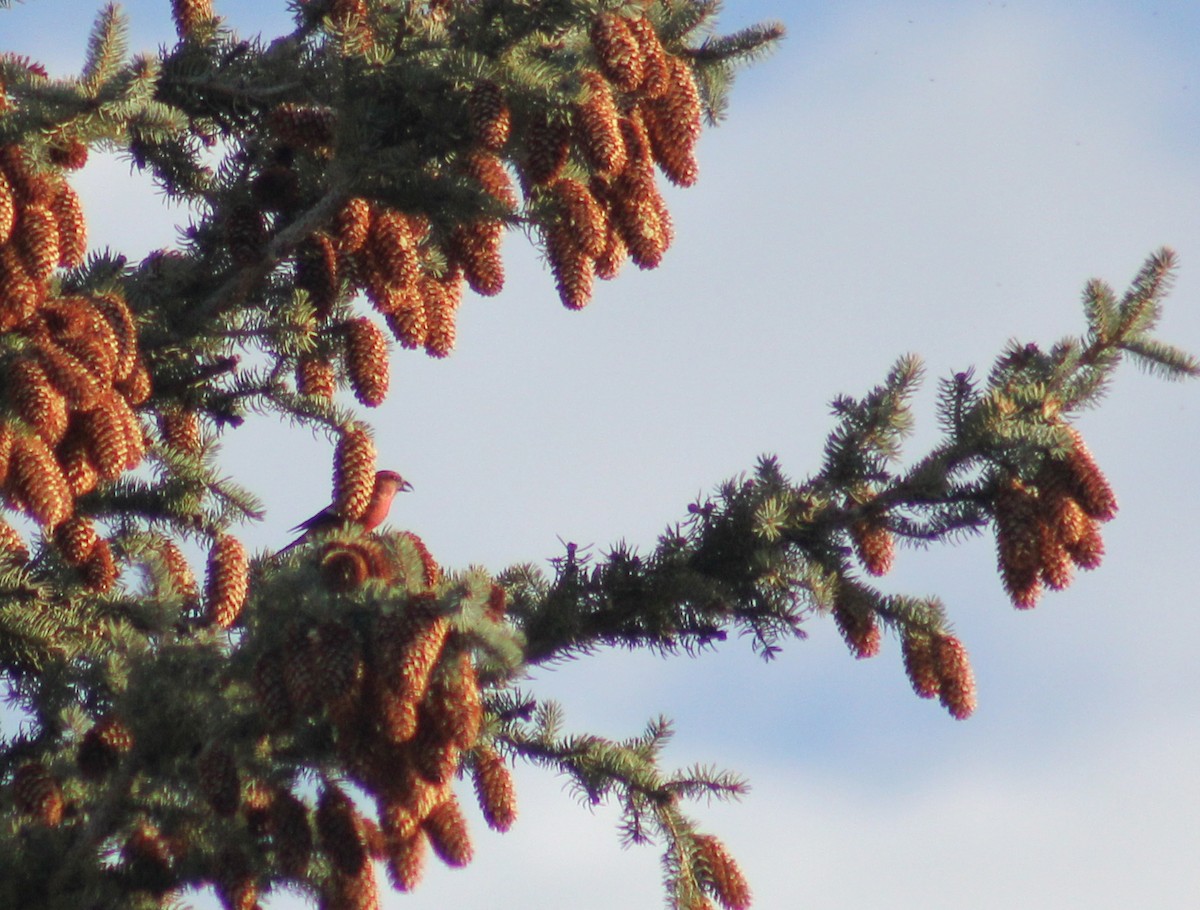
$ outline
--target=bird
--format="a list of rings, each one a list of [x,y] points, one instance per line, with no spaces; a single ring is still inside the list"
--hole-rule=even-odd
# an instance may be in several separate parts
[[[363,532],[369,532],[382,523],[387,516],[396,493],[410,491],[413,486],[395,471],[381,470],[376,473],[370,501],[361,517],[351,520],[344,519],[332,504],[289,530],[300,531],[301,535],[275,554],[280,555],[324,532],[343,526],[360,528]]]

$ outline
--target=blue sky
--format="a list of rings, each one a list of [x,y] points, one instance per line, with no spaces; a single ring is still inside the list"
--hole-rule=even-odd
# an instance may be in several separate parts
[[[444,363],[397,351],[390,400],[372,416],[386,460],[415,482],[392,518],[422,534],[444,564],[494,567],[555,555],[558,536],[600,549],[620,538],[645,546],[700,493],[773,451],[795,477],[816,467],[833,395],[868,389],[903,351],[921,353],[931,374],[910,453],[933,439],[933,380],[972,364],[985,368],[1008,337],[1045,342],[1082,329],[1078,297],[1087,278],[1101,277],[1121,290],[1151,249],[1170,244],[1183,264],[1160,331],[1169,340],[1200,352],[1200,154],[1200,17],[1191,3],[911,2],[785,3],[729,2],[726,25],[780,18],[791,33],[779,52],[740,81],[726,125],[701,139],[699,185],[669,196],[679,236],[660,269],[604,284],[583,314],[562,311],[549,278],[518,236],[507,241],[509,282],[501,297],[464,303],[457,353]],[[755,787],[741,806],[694,809],[731,846],[752,880],[760,907],[853,908],[1192,908],[1200,894],[1198,619],[1195,449],[1200,432],[1197,386],[1164,384],[1127,367],[1105,405],[1079,424],[1121,498],[1122,512],[1106,531],[1106,564],[1028,614],[1011,610],[996,578],[990,537],[931,552],[902,551],[889,589],[941,595],[974,659],[982,707],[964,724],[910,694],[893,639],[872,662],[850,659],[830,622],[812,622],[809,639],[764,666],[738,641],[695,662],[617,653],[539,673],[530,685],[563,703],[577,728],[624,737],[661,710],[678,721],[671,759],[737,768]],[[455,903],[561,907],[660,906],[656,852],[618,849],[611,813],[579,809],[543,771],[519,772],[522,818],[507,836],[478,830],[476,860],[465,872],[433,867],[414,897],[389,896],[387,906],[431,909]],[[243,535],[253,547],[272,547],[328,497],[329,444],[263,423],[231,435],[224,449],[228,471],[265,497],[270,515]],[[171,241],[173,219],[121,164],[96,160],[77,181],[90,211],[92,238],[137,255]],[[77,69],[91,16],[84,4],[38,0],[0,14],[5,46],[42,57],[60,74]],[[170,39],[167,2],[128,4],[141,48]],[[245,29],[267,28],[284,4],[217,4]]]

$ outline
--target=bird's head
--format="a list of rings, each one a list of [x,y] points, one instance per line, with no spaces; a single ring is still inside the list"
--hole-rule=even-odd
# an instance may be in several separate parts
[[[393,471],[387,470],[382,470],[377,472],[375,480],[376,489],[381,492],[385,491],[394,495],[395,493],[408,491],[412,489],[412,485],[399,474]]]

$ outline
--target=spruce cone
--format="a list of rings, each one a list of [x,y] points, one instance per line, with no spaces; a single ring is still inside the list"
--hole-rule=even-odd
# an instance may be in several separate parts
[[[0,331],[5,331],[22,325],[34,315],[44,296],[44,289],[35,283],[22,262],[20,256],[11,244],[0,247]]]
[[[182,408],[172,408],[161,413],[159,417],[159,428],[164,443],[172,448],[198,456],[202,450],[202,442],[199,417],[195,410]]]
[[[902,642],[902,654],[905,670],[915,692],[920,698],[932,698],[940,694],[941,682],[934,639],[927,633],[913,630],[905,630]]]
[[[47,282],[60,260],[59,239],[59,229],[53,213],[47,205],[31,204],[21,208],[13,238],[24,268],[35,283]]]
[[[28,548],[18,532],[0,517],[0,562],[6,559],[22,562],[28,560],[30,554]]]
[[[296,271],[296,285],[307,292],[318,319],[324,319],[328,317],[338,299],[340,286],[337,252],[333,240],[325,233],[319,232],[308,237],[302,244],[297,258]]]
[[[428,840],[423,831],[405,838],[398,838],[388,841],[389,855],[387,865],[389,880],[395,890],[402,892],[410,892],[414,890],[423,875],[425,859],[428,851]]]
[[[66,521],[56,529],[54,539],[65,561],[70,565],[78,567],[86,563],[93,551],[100,542],[100,538],[89,518],[77,515]]]
[[[240,849],[231,845],[223,848],[217,858],[213,877],[215,890],[224,910],[257,910],[258,889],[250,863]]]
[[[233,535],[221,534],[210,551],[206,583],[206,617],[209,622],[225,629],[230,628],[237,620],[244,605],[248,589],[249,563],[246,551],[242,543]]]
[[[316,824],[321,845],[336,870],[343,876],[356,876],[369,861],[357,810],[349,797],[335,785],[327,784],[321,792],[316,813]]]
[[[12,186],[2,170],[0,170],[0,246],[6,245],[10,239],[16,219],[17,208]]]
[[[289,791],[280,789],[271,804],[271,826],[275,848],[281,870],[286,875],[293,878],[303,877],[310,860],[313,842],[306,805]]]
[[[644,78],[642,51],[626,19],[613,13],[605,13],[595,19],[590,32],[591,42],[602,70],[617,88],[626,92],[637,91]]]
[[[506,832],[515,821],[517,812],[515,789],[510,771],[499,754],[489,747],[479,747],[475,750],[474,779],[475,789],[482,812],[489,827],[500,832]]]
[[[881,646],[881,632],[875,612],[864,605],[851,605],[839,601],[834,608],[833,613],[836,624],[846,644],[857,659],[864,659],[877,656]]]
[[[108,540],[100,539],[83,566],[83,573],[85,586],[88,590],[98,593],[107,593],[113,589],[119,574]]]
[[[975,682],[967,653],[959,640],[953,636],[943,635],[938,638],[934,644],[935,659],[940,687],[939,693],[940,701],[955,719],[965,719],[973,713],[977,704]]]
[[[173,18],[178,36],[183,39],[193,36],[198,28],[214,19],[212,0],[171,0]]]
[[[229,752],[215,743],[210,743],[201,753],[197,761],[197,780],[200,790],[216,814],[222,817],[229,818],[236,814],[240,804],[240,783],[238,770],[233,758]]]
[[[482,81],[473,87],[468,98],[468,109],[472,133],[479,145],[483,148],[493,152],[501,152],[508,141],[511,127],[511,113],[502,90],[492,81]]]
[[[460,160],[459,164],[464,174],[480,185],[486,193],[497,201],[508,211],[514,210],[518,203],[518,198],[512,184],[511,178],[502,161],[497,155],[489,152],[475,150],[468,153]]]
[[[671,84],[670,65],[668,55],[650,21],[644,15],[627,18],[626,23],[638,46],[643,66],[644,77],[640,89],[642,96],[651,99],[660,98],[670,90]]]
[[[54,386],[66,399],[72,410],[88,411],[97,407],[105,396],[106,388],[102,377],[79,358],[49,338],[42,338],[35,341],[38,363]]]
[[[50,446],[55,446],[61,441],[66,432],[68,422],[67,403],[62,394],[52,385],[46,372],[38,362],[27,359],[18,359],[9,364],[8,375],[9,397],[18,415],[28,425]]]
[[[891,570],[894,560],[895,542],[891,531],[877,519],[863,519],[853,523],[850,527],[850,533],[855,551],[865,570],[873,576],[884,576]]]
[[[312,150],[325,150],[333,144],[337,118],[336,110],[322,105],[303,105],[286,101],[274,108],[268,118],[268,127],[285,145]]]
[[[442,277],[422,280],[421,291],[426,321],[425,351],[432,357],[447,357],[452,350],[456,339],[456,313],[461,301],[463,279],[459,273],[452,272]]]
[[[586,255],[593,258],[601,255],[605,250],[608,232],[608,218],[603,208],[587,186],[575,180],[564,178],[556,181],[551,188],[577,244]]]
[[[174,857],[171,845],[158,828],[144,818],[137,822],[124,843],[121,853],[133,890],[150,892],[155,895],[163,895],[175,885],[175,878],[172,871]]]
[[[335,217],[334,222],[334,234],[339,252],[345,255],[356,253],[363,247],[370,231],[371,219],[371,207],[366,199],[355,197],[348,200]]]
[[[581,151],[596,173],[605,176],[616,175],[622,171],[626,162],[626,149],[619,125],[620,117],[609,83],[599,72],[587,71],[582,76],[585,92],[583,100],[577,105],[575,113],[575,124]]]
[[[333,509],[343,521],[353,521],[362,517],[370,502],[375,484],[376,464],[376,450],[368,430],[360,425],[354,425],[340,436],[335,450],[333,484]]]
[[[713,836],[700,834],[694,838],[701,867],[702,880],[708,889],[727,910],[747,910],[751,903],[751,894],[749,886],[738,864],[722,842]]]
[[[74,498],[53,454],[40,437],[30,434],[15,434],[9,468],[8,487],[11,497],[20,508],[32,517],[46,530],[52,530],[69,517],[74,510]]]
[[[1042,565],[1041,519],[1036,498],[1016,477],[1001,479],[993,504],[999,568],[1004,586],[1015,606],[1021,609],[1033,608],[1037,603],[1042,593],[1041,571]]]
[[[414,349],[423,345],[427,337],[428,322],[422,290],[428,280],[423,277],[415,288],[391,289],[385,301],[377,306],[384,314],[386,322],[394,337],[401,346],[408,349]]]
[[[115,372],[115,380],[122,381],[129,379],[139,365],[145,370],[141,363],[138,351],[138,335],[136,321],[125,300],[114,292],[91,297],[91,303],[107,320],[117,340],[118,350]],[[147,395],[139,399],[128,395],[131,404],[136,405],[143,403],[148,394],[147,386]]]
[[[422,826],[436,854],[450,867],[463,867],[469,863],[474,854],[466,821],[456,797],[450,792],[448,798],[433,809],[425,819]]]
[[[1074,443],[1073,451],[1061,465],[1071,492],[1087,514],[1098,521],[1108,521],[1115,517],[1118,507],[1116,496],[1099,466],[1077,430],[1070,428],[1069,432]]]
[[[264,252],[268,237],[267,227],[262,214],[258,209],[248,205],[239,205],[230,214],[225,225],[225,239],[234,263],[240,266],[248,266],[258,263]]]
[[[420,262],[417,244],[417,235],[412,218],[394,209],[384,209],[372,219],[365,245],[365,249],[369,272],[378,276],[378,281],[383,286],[409,287],[415,283],[420,273]],[[369,280],[368,287],[377,296],[384,296],[379,288],[373,289]]]
[[[68,490],[73,497],[83,496],[95,489],[99,483],[100,478],[99,473],[92,461],[88,445],[80,427],[76,425],[73,429],[69,429],[67,435],[57,448],[57,455]]]
[[[701,132],[701,117],[702,111],[699,93],[690,65],[682,58],[670,57],[669,62],[669,89],[660,99],[643,104],[643,109],[653,157],[670,181],[682,187],[692,186],[698,178],[698,167],[694,154],[695,146]]]
[[[179,546],[173,540],[163,537],[159,543],[159,553],[171,585],[176,593],[189,602],[196,602],[199,598],[199,590],[197,581],[191,567]]]
[[[78,139],[71,138],[61,141],[48,147],[48,156],[51,162],[65,170],[79,170],[87,164],[89,150],[87,144]]]
[[[332,400],[336,387],[336,377],[333,365],[328,360],[317,354],[310,354],[302,357],[297,363],[296,376],[297,393],[301,395],[318,397],[327,400]]]
[[[565,307],[574,310],[582,309],[591,299],[594,271],[593,261],[580,245],[574,232],[568,224],[558,224],[546,232],[546,248],[547,258],[554,276],[560,299]]]
[[[21,812],[34,817],[38,822],[49,827],[57,827],[62,821],[66,807],[61,788],[57,780],[42,764],[35,762],[27,762],[19,767],[14,774],[12,783],[14,803]]]
[[[494,296],[504,288],[504,268],[500,249],[504,233],[504,223],[494,220],[486,220],[459,225],[451,231],[448,252],[454,262],[462,268],[463,275],[473,290],[482,296]]]
[[[441,654],[449,629],[448,621],[419,599],[411,599],[405,612],[401,614],[392,613],[381,616],[377,622],[374,638],[373,666],[376,692],[381,716],[379,720],[381,728],[391,741],[399,743],[411,739],[416,733],[419,704],[425,696],[433,670]]]
[[[527,155],[524,164],[525,177],[531,185],[545,184],[559,176],[570,155],[571,129],[564,123],[557,121],[537,120],[530,126],[526,141]]]
[[[87,248],[86,222],[81,203],[76,193],[67,182],[62,181],[51,203],[50,208],[56,222],[59,257],[57,264],[64,267],[72,268],[83,264]]]
[[[277,650],[262,653],[255,664],[252,679],[252,685],[260,707],[262,716],[271,729],[286,729],[290,724],[292,717],[292,703],[286,679],[283,653]]]
[[[101,780],[116,768],[122,756],[130,751],[134,744],[133,734],[118,716],[110,713],[99,719],[83,737],[77,755],[77,763],[85,779],[94,782]]]
[[[386,336],[370,319],[359,317],[350,321],[346,327],[346,359],[347,371],[351,386],[358,401],[368,407],[378,406],[386,397],[389,384],[389,354]]]

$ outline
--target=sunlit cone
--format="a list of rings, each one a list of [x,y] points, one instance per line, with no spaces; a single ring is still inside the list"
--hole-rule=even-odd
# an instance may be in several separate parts
[[[171,539],[164,537],[158,541],[158,551],[171,586],[175,592],[189,602],[196,602],[199,598],[199,589],[197,581],[189,563],[179,546]]]
[[[13,500],[45,529],[52,530],[69,517],[74,510],[74,497],[52,452],[40,436],[24,433],[15,434],[9,469],[8,488]]]
[[[364,514],[370,502],[375,483],[376,465],[376,448],[368,430],[360,424],[356,424],[342,433],[335,448],[333,480],[333,506],[339,517],[347,521],[356,520]]]
[[[392,741],[401,742],[411,739],[416,732],[418,707],[426,692],[431,675],[441,653],[449,630],[448,620],[422,601],[410,600],[406,612],[385,614],[378,619],[374,636],[374,666],[381,711],[380,724]]]
[[[1039,525],[1039,555],[1041,567],[1041,578],[1047,586],[1054,590],[1064,590],[1069,586],[1073,578],[1074,564],[1064,542],[1059,535],[1056,527],[1047,515],[1043,515]],[[1040,504],[1045,507],[1044,501]]]
[[[302,243],[298,252],[296,267],[296,285],[306,292],[318,318],[323,319],[329,315],[337,301],[340,290],[340,283],[337,251],[333,240],[325,233],[319,232],[310,236]]]
[[[674,183],[684,187],[693,185],[698,177],[698,165],[695,158],[694,149],[701,132],[701,101],[690,64],[678,57],[670,57],[669,62],[669,88],[661,98],[644,103],[643,109],[653,156],[665,175]]]
[[[511,127],[511,113],[502,89],[493,82],[486,80],[478,83],[473,87],[468,97],[468,110],[472,133],[477,143],[483,148],[493,152],[501,152],[509,139]]]
[[[262,654],[255,663],[251,680],[253,690],[260,707],[262,716],[271,729],[286,729],[292,720],[292,703],[285,675],[285,658],[280,650],[272,650]]]
[[[139,359],[130,373],[125,379],[119,380],[116,387],[131,406],[140,406],[148,401],[152,392],[152,382],[150,374],[144,362]]]
[[[163,442],[169,447],[192,454],[199,454],[202,449],[202,443],[199,416],[195,410],[177,407],[162,411],[159,416],[159,429]]]
[[[626,19],[626,23],[638,46],[643,66],[643,80],[639,90],[644,97],[654,99],[661,97],[669,91],[671,84],[671,79],[668,55],[662,45],[658,35],[649,19],[643,16],[635,16]]]
[[[48,156],[51,162],[65,170],[71,171],[80,169],[86,165],[88,159],[89,149],[86,143],[76,138],[70,138],[55,143],[48,148]]]
[[[965,719],[973,713],[977,705],[975,681],[966,650],[955,636],[944,635],[937,638],[934,643],[935,659],[940,687],[939,692],[940,701],[955,719]]]
[[[56,222],[59,258],[57,264],[64,267],[73,268],[83,263],[87,248],[86,222],[82,206],[78,196],[67,182],[63,180],[49,206]]]
[[[248,588],[249,564],[245,546],[235,537],[228,534],[221,534],[209,552],[205,590],[206,616],[209,622],[223,629],[230,628],[239,617],[245,602]]]
[[[126,339],[120,337],[107,312],[109,305],[105,298],[75,295],[66,297],[48,299],[41,308],[41,315],[45,321],[52,340],[79,359],[102,384],[110,384],[126,375],[132,367],[136,354],[131,358],[126,348]]]
[[[357,548],[338,541],[331,541],[322,548],[319,558],[319,568],[322,580],[330,590],[339,593],[345,593],[359,589],[370,577],[370,567],[365,553]]]
[[[865,605],[850,605],[839,602],[834,606],[833,615],[837,626],[845,642],[856,658],[861,659],[873,657],[879,653],[881,645],[881,631],[875,612]]]
[[[518,200],[511,178],[501,159],[494,153],[478,150],[474,150],[465,154],[459,161],[459,166],[464,174],[480,185],[485,192],[502,205],[505,209],[510,211],[516,208]]]
[[[240,776],[235,762],[231,754],[223,747],[215,743],[210,743],[201,752],[197,759],[196,768],[197,783],[201,792],[215,813],[222,817],[229,818],[236,814],[240,804]]]
[[[604,209],[587,186],[573,179],[561,178],[552,184],[552,190],[567,224],[573,233],[577,244],[586,255],[593,258],[602,254],[605,250],[608,231],[608,219]]]
[[[444,863],[452,867],[463,867],[469,863],[473,855],[473,849],[466,820],[456,797],[451,792],[447,799],[432,810],[423,823],[423,828],[434,851]]]
[[[544,184],[559,176],[569,157],[571,144],[571,129],[565,122],[539,119],[530,126],[526,140],[527,153],[524,163],[524,174],[529,183],[535,185]]]
[[[65,561],[72,566],[80,566],[84,564],[100,541],[100,537],[89,518],[76,515],[61,524],[55,531],[54,541]]]
[[[250,862],[243,852],[232,844],[222,848],[217,857],[213,878],[214,888],[224,910],[257,910],[258,890]]]
[[[328,106],[285,102],[276,106],[268,116],[268,127],[285,145],[312,150],[326,149],[333,144],[337,120],[337,112]]]
[[[85,495],[98,487],[100,479],[99,472],[92,460],[89,446],[85,435],[77,420],[68,431],[64,439],[57,448],[56,454],[64,478],[71,495],[76,498]]]
[[[285,875],[294,878],[303,877],[311,856],[313,844],[312,830],[309,823],[309,814],[306,805],[288,790],[279,790],[271,804],[272,836],[281,870]]]
[[[145,819],[141,819],[135,825],[126,839],[121,851],[121,856],[133,890],[150,892],[156,895],[162,895],[173,887],[175,880],[172,870],[174,858],[170,843],[157,827]]]
[[[450,234],[448,253],[456,264],[460,266],[467,282],[474,291],[482,296],[494,296],[503,289],[505,275],[503,262],[500,250],[505,230],[502,222],[495,220],[485,220],[460,225],[454,228]]]
[[[296,371],[297,392],[302,395],[312,396],[327,400],[332,400],[336,387],[336,374],[331,362],[319,354],[306,354],[298,360]]]
[[[409,349],[421,348],[427,337],[428,321],[422,293],[423,278],[415,287],[399,289],[390,289],[385,301],[379,308],[384,314],[386,322],[393,336],[402,347]]]
[[[10,239],[16,218],[16,204],[12,187],[8,179],[2,171],[0,171],[0,246],[6,245]]]
[[[338,787],[327,783],[319,796],[315,819],[320,844],[339,874],[351,876],[356,875],[369,860],[358,818],[358,812],[350,798]]]
[[[501,756],[491,747],[477,747],[475,751],[475,761],[472,769],[475,789],[481,810],[488,826],[499,832],[506,832],[515,821],[517,813],[516,794],[511,772]]]
[[[602,70],[618,89],[628,92],[637,91],[644,77],[644,69],[641,49],[625,18],[612,13],[605,13],[595,18],[590,32],[591,42]]]
[[[38,362],[53,385],[69,402],[73,410],[91,410],[97,406],[105,393],[103,378],[99,376],[77,357],[49,338],[40,338],[35,343]]]
[[[59,781],[39,762],[27,762],[19,767],[13,776],[12,789],[14,802],[19,811],[34,818],[40,823],[49,827],[57,827],[62,821],[66,806]]]
[[[456,656],[443,658],[440,666],[431,681],[424,705],[427,717],[437,728],[437,738],[446,740],[460,750],[467,750],[473,747],[479,736],[483,714],[482,699],[475,666],[469,651],[460,651]]]
[[[372,220],[364,248],[370,269],[377,273],[384,285],[404,287],[414,285],[420,273],[420,263],[417,237],[412,219],[398,210],[387,208],[376,213]]]
[[[38,362],[28,359],[19,359],[11,362],[7,371],[8,397],[18,416],[28,425],[50,446],[55,446],[64,436],[67,428],[68,418],[66,399],[51,383],[45,371]]]
[[[101,780],[116,769],[123,756],[132,750],[134,743],[133,734],[121,718],[113,713],[109,713],[98,720],[82,738],[77,755],[77,764],[85,779],[95,782]]]
[[[865,570],[873,576],[884,576],[891,570],[894,561],[895,543],[892,532],[877,519],[863,519],[853,523],[850,527],[850,535],[857,555]]]
[[[110,292],[91,296],[92,306],[98,310],[109,323],[117,340],[118,350],[115,377],[118,381],[128,379],[139,363],[137,323],[127,303],[119,294]],[[142,403],[145,399],[138,400],[130,398],[132,404],[137,405]]]
[[[1086,526],[1078,538],[1064,545],[1075,564],[1081,569],[1088,570],[1096,568],[1101,564],[1105,549],[1098,520],[1089,518]]]
[[[22,562],[28,560],[30,554],[27,546],[19,533],[0,517],[0,561],[7,559]]]
[[[0,490],[4,487],[8,479],[14,442],[14,430],[12,424],[0,418]]]
[[[51,175],[38,171],[32,166],[23,149],[15,144],[0,145],[0,169],[8,179],[19,209],[24,205],[33,204],[46,204],[52,196],[57,182]]]
[[[751,904],[751,891],[739,865],[722,842],[712,835],[699,834],[694,837],[699,862],[701,879],[706,887],[727,910],[746,910]]]
[[[20,209],[12,240],[20,254],[22,263],[35,283],[46,281],[53,273],[60,259],[58,224],[49,206],[38,204],[29,204]]]
[[[21,326],[33,316],[45,295],[45,289],[33,280],[13,245],[9,244],[0,247],[0,332]]]
[[[587,305],[592,296],[594,270],[593,261],[579,244],[574,231],[569,225],[560,223],[546,231],[546,253],[561,301],[567,309],[578,310]]]
[[[378,406],[386,397],[389,385],[389,354],[387,338],[375,323],[365,317],[357,317],[346,324],[346,347],[345,351],[347,371],[351,387],[360,403],[370,407]]]
[[[436,784],[447,785],[452,781],[461,764],[461,751],[447,735],[427,700],[420,707],[417,734],[411,742],[413,764],[424,778]]]
[[[597,173],[604,175],[614,175],[623,170],[626,160],[625,144],[619,125],[620,116],[608,81],[598,72],[589,70],[583,73],[584,97],[575,110],[575,128],[580,149],[588,162]]]
[[[665,205],[655,183],[645,127],[640,117],[625,117],[620,122],[629,156],[625,169],[613,183],[608,197],[612,208],[612,217],[636,265],[644,269],[654,268],[659,264],[672,239],[671,228]]]
[[[425,311],[426,323],[425,350],[431,357],[447,357],[453,349],[456,338],[456,314],[461,301],[463,279],[458,271],[453,271],[439,278],[428,277],[422,280],[420,287]]]
[[[932,698],[940,694],[941,684],[934,638],[929,633],[913,630],[906,630],[902,639],[902,657],[906,673],[915,692],[920,698]]]
[[[628,251],[620,232],[614,223],[610,223],[606,238],[605,250],[594,261],[594,272],[597,277],[603,280],[611,280],[617,276],[628,256]]]
[[[240,266],[255,265],[263,255],[268,239],[267,226],[261,212],[253,206],[243,204],[235,207],[229,215],[225,224],[225,240],[234,263]]]
[[[335,904],[338,910],[379,910],[380,906],[378,887],[374,865],[368,861],[353,875],[335,875]]]
[[[1004,586],[1015,606],[1021,609],[1033,608],[1042,594],[1041,567],[1041,519],[1037,499],[1017,478],[1001,478],[993,504],[999,569]]]
[[[138,466],[144,454],[144,438],[140,424],[125,398],[110,388],[95,407],[79,416],[79,428],[87,444],[90,460],[104,480],[115,480],[126,470]]]
[[[1086,513],[1097,521],[1108,521],[1115,517],[1118,507],[1116,496],[1103,473],[1077,430],[1070,428],[1069,432],[1074,443],[1073,451],[1062,464],[1072,493]]]
[[[387,863],[387,869],[389,880],[395,890],[402,892],[412,892],[419,883],[423,874],[428,848],[428,840],[424,832],[421,831],[406,838],[389,841],[389,855]]]
[[[334,218],[334,235],[339,253],[346,255],[359,251],[365,243],[370,230],[371,218],[371,208],[368,201],[360,197],[354,197],[347,200]]]
[[[82,567],[85,587],[90,591],[98,593],[107,593],[112,590],[119,575],[119,571],[108,540],[101,539],[91,552],[86,562]]]
[[[171,0],[172,14],[177,33],[181,39],[193,36],[200,27],[214,19],[212,0]]]

